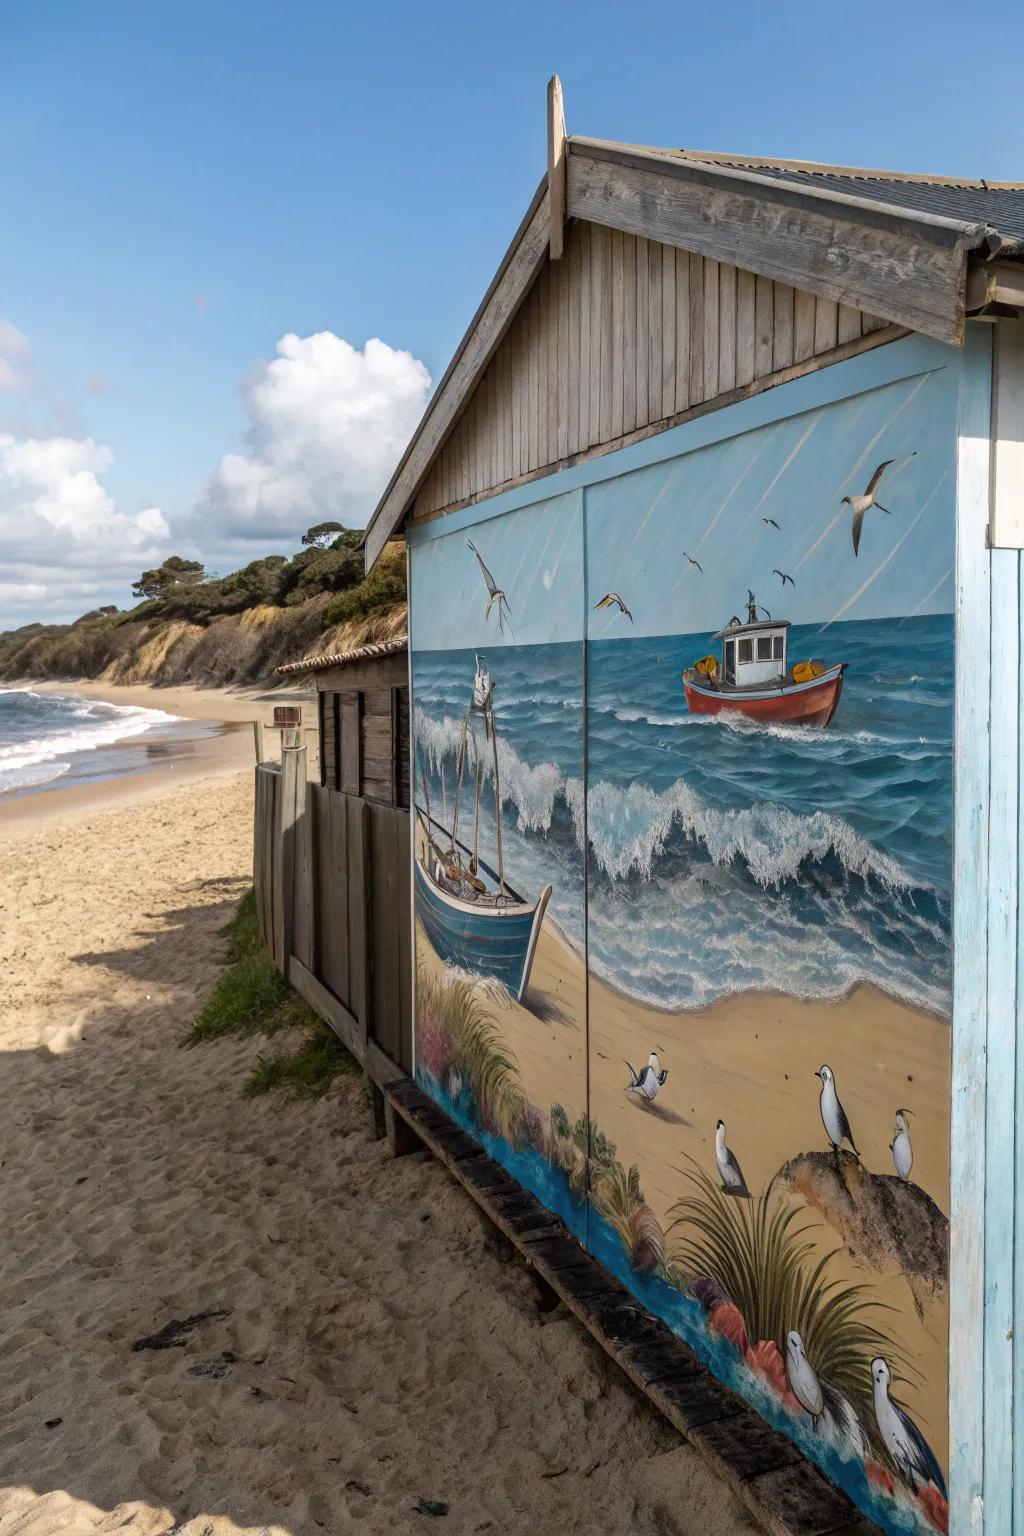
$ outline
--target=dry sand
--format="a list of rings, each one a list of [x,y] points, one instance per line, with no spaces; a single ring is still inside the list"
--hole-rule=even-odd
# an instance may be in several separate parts
[[[696,1533],[726,1536],[751,1529],[733,1499],[562,1311],[539,1315],[525,1270],[484,1226],[466,1195],[425,1155],[393,1162],[371,1135],[361,1083],[347,1078],[319,1103],[281,1107],[240,1097],[240,1080],[261,1045],[231,1040],[184,1052],[176,1042],[218,973],[221,927],[250,878],[251,772],[138,795],[140,780],[120,782],[118,807],[79,806],[0,833],[0,1046],[3,1076],[0,1154],[0,1531],[5,1536],[122,1530],[220,1536],[235,1532],[421,1531],[426,1518],[411,1512],[420,1496],[450,1504],[441,1532]],[[132,1343],[174,1319],[217,1308],[226,1314],[197,1328],[182,1349],[133,1352]]]

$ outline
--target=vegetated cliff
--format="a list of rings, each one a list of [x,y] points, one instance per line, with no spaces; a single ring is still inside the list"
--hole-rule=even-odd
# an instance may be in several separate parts
[[[276,666],[314,654],[334,652],[402,633],[406,627],[404,545],[388,548],[369,577],[363,579],[363,553],[353,546],[358,535],[345,534],[329,548],[306,548],[291,560],[276,555],[221,578],[154,584],[159,593],[129,610],[96,609],[67,625],[32,624],[0,634],[0,682],[83,679],[159,685],[236,686],[271,682]]]

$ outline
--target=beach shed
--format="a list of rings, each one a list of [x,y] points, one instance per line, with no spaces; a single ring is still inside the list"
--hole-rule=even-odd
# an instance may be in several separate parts
[[[566,135],[558,80],[548,88],[548,170],[368,526],[367,567],[399,531],[408,540],[415,1078],[437,1108],[568,1226],[591,1255],[855,1505],[867,1531],[1023,1533],[1024,1340],[1024,1139],[1015,1109],[1024,1067],[1020,1038],[1021,552],[1024,538],[1024,185],[626,144]],[[826,1499],[801,1529],[834,1530],[843,1522]]]
[[[316,691],[317,764],[307,763],[307,747],[282,744],[281,761],[257,764],[254,842],[254,883],[263,936],[282,973],[343,1040],[378,1087],[412,1069],[411,1003],[408,656],[405,635],[342,652],[315,656],[277,668],[280,676],[313,685]]]

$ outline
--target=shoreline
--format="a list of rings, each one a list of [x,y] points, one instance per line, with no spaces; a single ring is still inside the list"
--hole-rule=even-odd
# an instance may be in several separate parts
[[[311,756],[316,748],[314,696],[311,690],[298,688],[272,689],[256,687],[235,690],[155,687],[149,685],[29,680],[5,685],[39,694],[66,694],[101,703],[157,710],[173,717],[139,733],[66,755],[76,758],[77,773],[59,776],[42,784],[0,793],[0,825],[7,827],[67,816],[75,817],[132,800],[152,799],[176,785],[199,782],[242,771],[255,765],[255,751],[250,726],[257,719],[268,725],[275,702],[305,704],[304,723]],[[265,752],[271,760],[278,755],[278,740],[273,730],[265,731]],[[88,773],[90,762],[97,770],[94,777]]]

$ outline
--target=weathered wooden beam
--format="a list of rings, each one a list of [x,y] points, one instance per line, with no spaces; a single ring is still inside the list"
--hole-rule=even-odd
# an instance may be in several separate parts
[[[257,765],[261,764],[265,761],[264,728],[262,721],[257,720],[252,722],[253,726],[255,755]]]
[[[279,844],[281,897],[281,927],[280,948],[277,963],[286,980],[290,980],[295,920],[295,884],[297,827],[304,813],[306,797],[306,750],[304,746],[282,747],[281,762],[281,777],[278,789],[278,809],[277,828]]]
[[[563,255],[566,208],[566,138],[562,86],[557,74],[552,76],[548,84],[547,99],[549,213],[550,230],[549,255],[551,260],[559,260]]]
[[[968,251],[985,245],[987,229],[925,215],[913,215],[862,199],[853,199],[720,167],[704,166],[655,152],[633,151],[591,140],[567,140],[567,215],[671,244],[884,317],[890,321],[959,346],[963,340]]]
[[[364,545],[366,569],[370,570],[399,524],[437,452],[449,434],[471,392],[503,338],[522,301],[547,256],[550,227],[550,200],[545,176],[496,275],[436,391],[367,528]]]
[[[973,265],[968,276],[966,294],[966,309],[972,313],[994,305],[1004,306],[1008,308],[1024,308],[1024,264],[1001,261],[982,261]]]
[[[366,1066],[366,1053],[358,1021],[344,1005],[294,954],[290,960],[288,980],[294,988],[334,1032],[346,1048],[361,1065]]]

